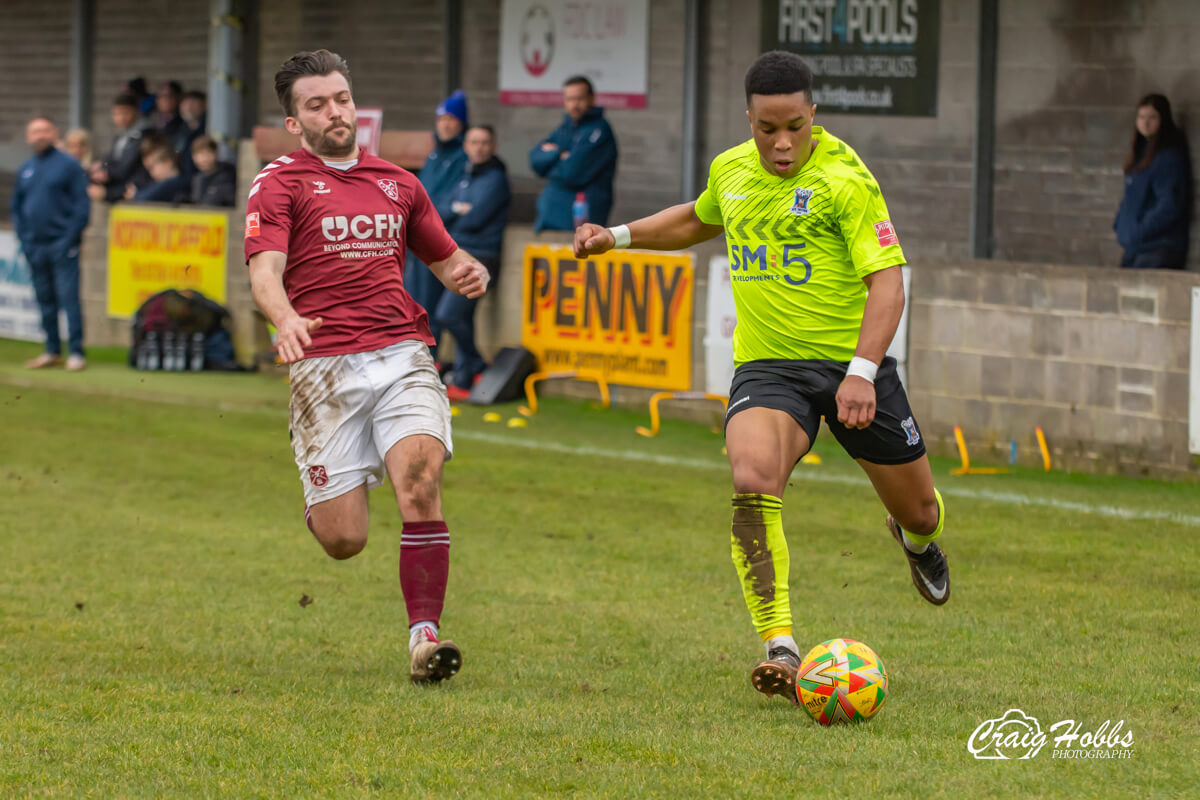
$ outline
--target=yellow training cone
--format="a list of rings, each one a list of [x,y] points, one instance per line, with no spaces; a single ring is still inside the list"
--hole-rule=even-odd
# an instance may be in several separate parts
[[[513,417],[506,422],[508,428],[524,428],[528,426],[527,422],[524,418],[518,417]]]
[[[817,454],[811,452],[802,457],[801,462],[802,464],[819,465],[822,463],[822,458]]]
[[[456,405],[451,405],[451,417],[457,417],[461,415],[461,409]]]
[[[492,423],[501,421],[501,415],[496,412],[488,412],[483,415],[483,421],[486,422]]]

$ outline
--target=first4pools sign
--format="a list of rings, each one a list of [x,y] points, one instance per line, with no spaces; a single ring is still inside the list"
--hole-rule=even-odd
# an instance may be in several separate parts
[[[801,55],[812,69],[814,101],[826,112],[918,116],[936,116],[940,28],[939,0],[765,0],[762,5],[762,48],[790,50]]]
[[[109,223],[108,314],[113,317],[130,318],[147,298],[167,288],[197,290],[216,302],[224,304],[226,300],[226,254],[228,218],[223,212],[200,212],[118,205],[111,209]]]
[[[536,355],[543,370],[599,370],[611,383],[685,392],[691,388],[691,344],[694,279],[692,255],[617,251],[584,260],[576,259],[569,247],[529,244],[524,256],[522,343]]]

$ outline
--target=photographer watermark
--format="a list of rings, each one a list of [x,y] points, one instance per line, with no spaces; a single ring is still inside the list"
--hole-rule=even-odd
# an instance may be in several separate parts
[[[1132,757],[1134,740],[1132,731],[1124,730],[1124,720],[1107,720],[1094,730],[1083,730],[1083,723],[1070,719],[1060,720],[1044,732],[1037,718],[1015,708],[1009,710],[1000,718],[984,720],[968,738],[967,748],[976,759],[986,760],[1031,759],[1038,755],[1047,743],[1052,741],[1051,757],[1059,759],[1126,759]]]

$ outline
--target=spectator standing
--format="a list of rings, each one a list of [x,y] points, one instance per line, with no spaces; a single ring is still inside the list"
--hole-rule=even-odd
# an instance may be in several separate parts
[[[167,146],[150,149],[143,157],[143,164],[153,182],[136,191],[130,199],[136,202],[161,202],[178,204],[189,202],[191,188],[189,179],[181,173],[177,154]]]
[[[155,127],[166,135],[172,146],[179,152],[181,146],[185,146],[189,130],[179,111],[183,93],[182,86],[176,81],[166,81],[160,85],[155,97],[155,112],[154,117]]]
[[[156,103],[156,98],[149,94],[146,79],[140,75],[127,81],[122,92],[132,95],[135,101],[139,116],[148,117],[153,113]]]
[[[190,200],[193,204],[214,206],[234,206],[236,199],[236,171],[234,166],[226,162],[219,161],[217,144],[209,137],[201,134],[192,143],[192,158],[197,170],[192,179]]]
[[[190,142],[206,132],[206,93],[196,90],[189,90],[184,93],[180,102],[179,112],[189,131]]]
[[[1185,138],[1174,122],[1169,101],[1162,94],[1149,94],[1139,102],[1131,145],[1124,163],[1125,182],[1123,195],[1114,223],[1114,231],[1124,252],[1121,267],[1140,269],[1183,269],[1186,263],[1192,191],[1191,167]]]
[[[505,165],[496,155],[495,130],[486,124],[469,128],[465,136],[464,145],[467,161],[462,177],[453,187],[448,199],[436,206],[448,231],[458,244],[487,268],[493,286],[499,272],[503,236],[512,195]],[[474,317],[479,300],[450,292],[444,292],[433,315],[439,325],[453,336],[457,345],[452,377],[447,389],[450,400],[465,400],[476,378],[487,366],[476,345]]]
[[[181,84],[176,81],[166,81],[159,86],[155,99],[156,104],[155,119],[156,128],[163,133],[177,156],[182,175],[189,180],[195,169],[191,159],[190,146],[195,134],[180,113],[183,91]]]
[[[12,217],[18,238],[28,261],[46,340],[45,352],[25,365],[34,369],[55,366],[61,362],[61,341],[59,329],[59,311],[65,311],[68,324],[68,370],[77,371],[85,368],[82,317],[79,293],[79,253],[82,234],[89,221],[90,203],[87,195],[88,177],[77,161],[57,148],[58,130],[48,119],[38,118],[29,122],[25,138],[35,154],[19,168],[12,201]]]
[[[91,167],[93,160],[91,137],[90,133],[82,128],[76,128],[69,131],[64,138],[62,149],[78,161],[85,171]]]
[[[585,221],[606,226],[614,197],[612,186],[615,174],[618,154],[615,137],[601,107],[596,106],[593,85],[585,76],[573,76],[564,83],[563,92],[565,115],[561,126],[531,149],[529,156],[531,168],[537,175],[550,179],[538,199],[534,231],[549,230],[573,231],[577,226],[573,209],[578,195],[582,194],[586,205]]]
[[[463,147],[464,133],[469,121],[467,95],[461,90],[457,90],[436,107],[434,146],[418,176],[435,207],[439,206],[447,199],[462,176],[467,160]],[[435,312],[445,289],[441,281],[410,251],[407,255],[407,266],[405,272],[405,289],[428,313],[431,332],[434,343],[431,350],[436,361],[441,329],[435,318]]]
[[[94,195],[115,203],[124,196],[127,185],[131,183],[139,188],[149,183],[150,179],[141,164],[140,141],[149,124],[140,117],[136,98],[132,94],[122,93],[114,99],[111,111],[112,120],[117,132],[112,145],[102,163],[93,165],[91,175],[92,182],[103,187],[103,192],[95,191]]]

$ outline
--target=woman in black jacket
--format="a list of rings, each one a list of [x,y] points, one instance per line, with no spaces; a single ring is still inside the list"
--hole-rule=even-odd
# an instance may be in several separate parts
[[[1121,263],[1121,267],[1149,269],[1182,269],[1186,262],[1192,190],[1190,164],[1185,137],[1175,125],[1167,97],[1150,93],[1139,102],[1132,142],[1124,163],[1125,185],[1122,199],[1114,224],[1118,242],[1125,251]]]

